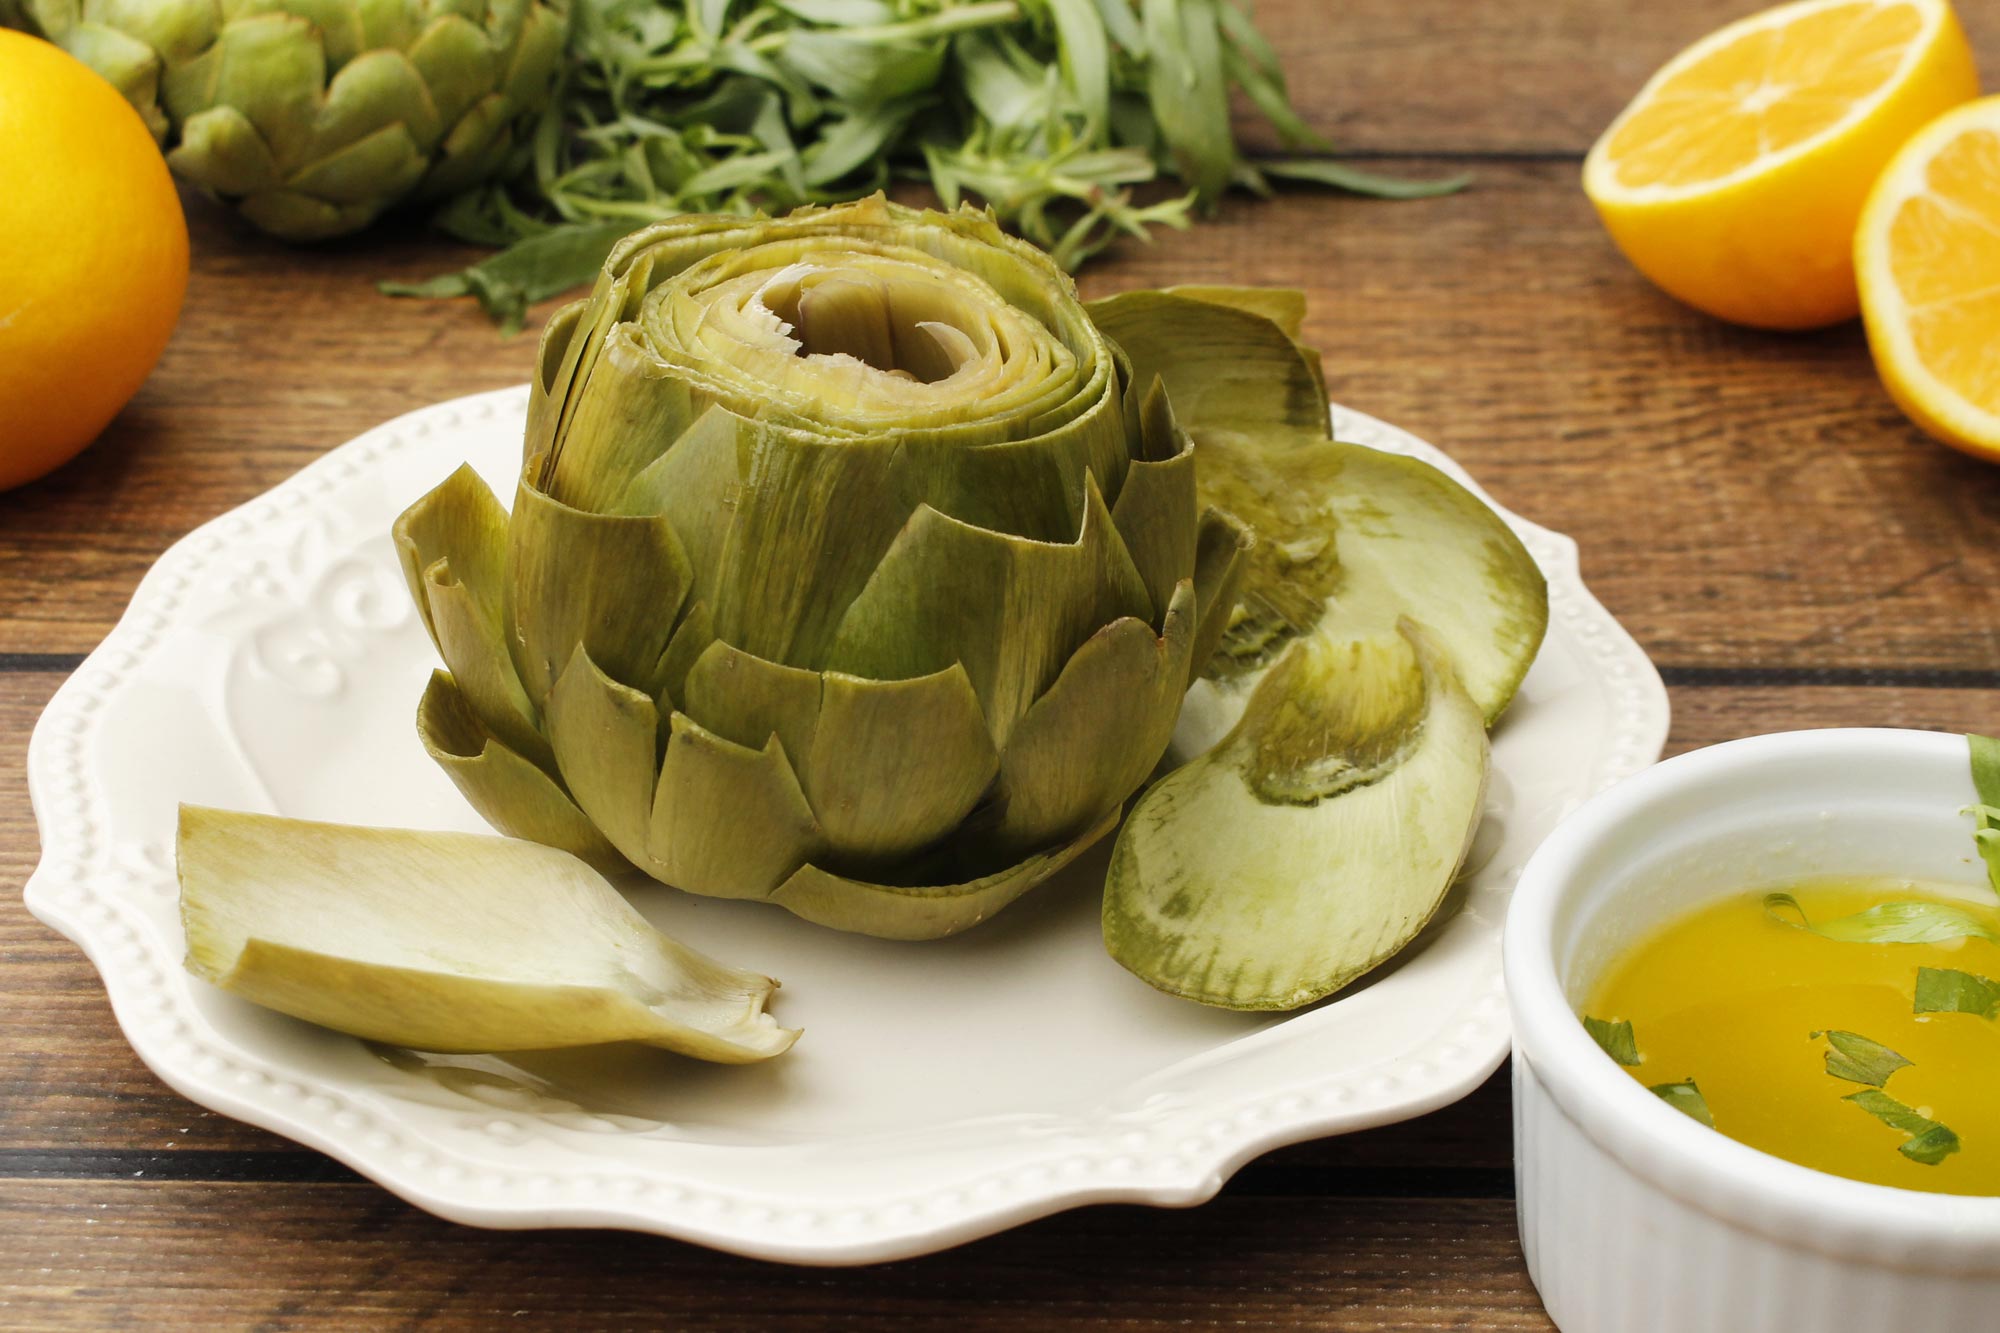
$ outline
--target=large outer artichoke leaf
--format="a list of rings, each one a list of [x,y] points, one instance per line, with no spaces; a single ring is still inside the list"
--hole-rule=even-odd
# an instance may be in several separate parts
[[[254,1002],[364,1038],[437,1051],[502,1051],[638,1041],[725,1063],[749,1063],[783,1053],[799,1034],[779,1026],[763,1007],[776,982],[716,962],[659,934],[588,866],[553,848],[488,836],[350,827],[183,806],[177,848],[189,971]]]
[[[1296,641],[1258,688],[1240,723],[1220,745],[1155,784],[1135,807],[1113,853],[1102,914],[1106,945],[1116,960],[1157,988],[1205,1003],[1236,1009],[1291,1009],[1329,995],[1400,951],[1438,911],[1468,848],[1481,812],[1488,759],[1483,719],[1440,649],[1406,621],[1395,632],[1355,639],[1320,633]]]

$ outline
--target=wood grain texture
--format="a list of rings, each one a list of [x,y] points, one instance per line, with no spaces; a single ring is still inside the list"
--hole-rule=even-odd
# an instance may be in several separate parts
[[[1231,204],[1216,223],[1119,252],[1086,275],[1087,294],[1182,281],[1303,285],[1337,398],[1428,437],[1466,464],[1503,504],[1579,540],[1586,579],[1675,681],[1672,753],[1753,732],[1840,724],[2000,730],[2000,473],[1930,444],[1906,424],[1878,387],[1858,329],[1785,337],[1727,329],[1648,288],[1609,247],[1575,185],[1580,154],[1656,63],[1751,0],[1573,0],[1475,5],[1458,0],[1261,0],[1306,119],[1388,171],[1473,170],[1475,187],[1451,198],[1392,206],[1315,192]],[[779,1269],[638,1235],[480,1232],[434,1221],[312,1152],[192,1106],[154,1079],[122,1040],[90,963],[5,894],[0,907],[0,1238],[0,1327],[1103,1328],[1546,1329],[1513,1239],[1506,1071],[1455,1107],[1403,1125],[1283,1149],[1256,1161],[1214,1203],[1182,1213],[1119,1207],[1081,1210],[922,1261],[842,1272]],[[424,277],[470,257],[408,226],[313,250],[284,249],[190,199],[196,266],[182,327],[152,380],[104,438],[72,467],[0,501],[0,884],[19,886],[38,854],[21,773],[28,729],[70,660],[97,644],[154,558],[177,538],[374,424],[427,403],[524,380],[534,340],[500,340],[469,306],[387,301],[373,280]],[[2000,68],[2000,19],[1965,7],[1987,69]]]
[[[1378,1330],[1550,1328],[1520,1266],[1511,1203],[1505,1200],[1291,1200],[1285,1208],[1228,1193],[1192,1213],[1105,1206],[1057,1216],[943,1256],[854,1270],[789,1269],[715,1254],[657,1238],[617,1233],[488,1233],[444,1224],[371,1187],[147,1184],[143,1180],[94,1184],[87,1195],[65,1182],[0,1182],[0,1233],[18,1236],[0,1283],[0,1321],[10,1328],[669,1328],[677,1330],[1135,1330],[1156,1327]],[[248,1230],[259,1238],[254,1262],[248,1262],[239,1238]]]

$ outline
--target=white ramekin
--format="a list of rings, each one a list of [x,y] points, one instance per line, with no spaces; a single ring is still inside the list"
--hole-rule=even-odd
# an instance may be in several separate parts
[[[1668,760],[1591,800],[1548,838],[1523,871],[1504,930],[1505,974],[1512,1014],[1516,1171],[1520,1233],[1529,1271],[1553,1320],[1568,1333],[1647,1331],[2000,1330],[2000,1199],[1930,1194],[1851,1181],[1785,1162],[1708,1130],[1662,1102],[1604,1056],[1576,1019],[1578,1006],[1605,964],[1650,927],[1709,897],[1822,873],[1889,875],[1962,886],[1968,896],[1991,899],[1962,808],[1972,797],[1964,737],[1916,731],[1847,729],[1774,734],[1727,743]]]

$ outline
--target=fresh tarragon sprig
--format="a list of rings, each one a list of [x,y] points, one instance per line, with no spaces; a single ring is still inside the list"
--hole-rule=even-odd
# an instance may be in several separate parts
[[[1072,270],[1122,236],[1145,240],[1155,227],[1185,228],[1234,187],[1268,194],[1271,177],[1307,181],[1379,197],[1406,198],[1458,189],[1464,178],[1408,182],[1340,164],[1293,109],[1278,56],[1234,0],[575,0],[567,81],[510,174],[446,202],[435,219],[447,233],[476,244],[508,247],[490,260],[422,284],[383,284],[392,295],[475,296],[493,318],[517,329],[528,304],[593,279],[614,239],[644,223],[688,212],[780,214],[800,205],[856,198],[905,180],[930,186],[949,206],[970,198]],[[1230,122],[1231,89],[1240,89],[1294,155],[1252,162],[1240,153]]]

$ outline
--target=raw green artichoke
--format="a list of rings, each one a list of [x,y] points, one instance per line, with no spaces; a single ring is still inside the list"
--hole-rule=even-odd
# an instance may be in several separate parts
[[[876,199],[769,220],[692,215],[642,229],[616,246],[591,297],[556,314],[541,341],[521,477],[511,515],[468,468],[405,511],[394,535],[417,605],[445,663],[421,701],[418,728],[429,751],[494,826],[704,894],[770,900],[824,925],[902,939],[944,936],[989,916],[1106,834],[1167,747],[1186,688],[1226,630],[1244,529],[1198,505],[1192,448],[1156,378],[1135,379],[1129,358],[1094,325],[1057,266],[977,212],[921,213]]]
[[[53,40],[115,84],[143,115],[178,175],[237,207],[255,226],[291,241],[319,240],[359,230],[399,200],[449,195],[493,176],[551,97],[561,69],[568,23],[568,0],[0,0],[0,19]]]

